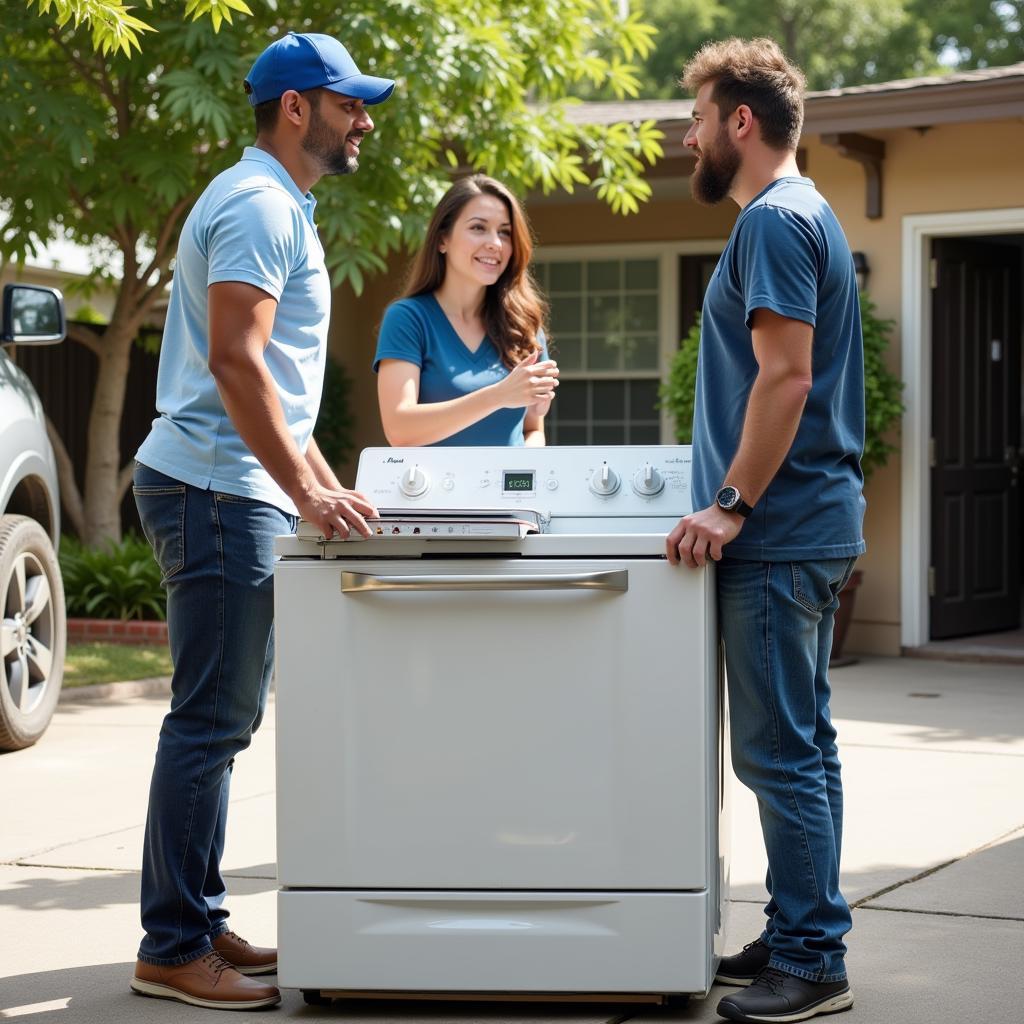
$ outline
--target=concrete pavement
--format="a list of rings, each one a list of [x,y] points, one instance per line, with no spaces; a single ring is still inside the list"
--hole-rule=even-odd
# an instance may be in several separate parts
[[[835,672],[833,712],[840,732],[846,787],[844,888],[855,909],[848,962],[857,1005],[847,1020],[868,1024],[932,1024],[939,1020],[1019,1020],[1024,999],[1024,671],[1015,666],[867,658]],[[0,756],[0,1021],[17,1018],[55,1024],[210,1020],[210,1012],[134,996],[126,988],[139,938],[136,899],[148,776],[165,697],[116,695],[106,700],[62,703],[48,733],[36,748]],[[232,894],[232,924],[256,943],[274,942],[273,714],[235,768],[225,865]],[[295,991],[285,991],[282,1007],[268,1013],[235,1013],[231,1021],[284,1019],[301,1021],[510,1022],[714,1021],[719,988],[706,1001],[693,1001],[686,1009],[646,1010],[629,1006],[367,1002],[309,1008]],[[753,799],[738,785],[734,790],[733,861],[730,944],[735,949],[759,933],[765,859]]]

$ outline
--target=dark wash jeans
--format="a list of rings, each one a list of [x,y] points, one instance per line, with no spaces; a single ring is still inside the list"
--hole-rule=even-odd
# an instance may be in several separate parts
[[[254,500],[193,487],[137,463],[133,489],[142,524],[162,572],[167,593],[168,636],[173,668],[171,705],[161,727],[150,791],[141,880],[141,913],[144,935],[138,958],[157,965],[180,965],[210,952],[212,939],[227,930],[226,889],[220,872],[233,758],[247,747],[264,714],[273,663],[273,539],[295,530],[295,518],[274,507]]]
[[[771,965],[816,983],[846,978],[844,936],[852,925],[850,910],[839,888],[843,809],[840,761],[829,710],[830,686],[827,671],[839,593],[853,569],[855,558],[791,562],[762,562],[725,558],[717,566],[719,612],[727,666],[734,774],[756,794],[768,859],[766,925],[762,938],[771,948]]]

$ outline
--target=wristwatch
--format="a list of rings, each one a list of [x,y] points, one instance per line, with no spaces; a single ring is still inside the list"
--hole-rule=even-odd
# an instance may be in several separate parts
[[[735,512],[743,518],[749,517],[753,510],[752,506],[745,502],[737,488],[730,485],[725,485],[716,494],[716,504],[723,510],[729,512]]]

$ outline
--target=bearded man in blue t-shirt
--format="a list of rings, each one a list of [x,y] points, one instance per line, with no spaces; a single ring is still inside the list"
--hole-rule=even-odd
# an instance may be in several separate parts
[[[796,150],[803,119],[804,78],[773,41],[733,39],[705,46],[685,68],[683,84],[696,98],[685,142],[698,159],[692,182],[694,198],[710,205],[731,197],[741,212],[705,293],[693,433],[693,508],[666,538],[668,560],[695,568],[717,563],[719,612],[728,672],[734,770],[757,797],[768,858],[766,928],[758,938],[721,963],[716,980],[746,988],[721,1000],[717,1012],[734,1021],[804,1020],[853,1006],[844,960],[851,915],[838,883],[842,824],[842,791],[835,730],[830,720],[828,666],[838,596],[864,547],[861,457],[864,437],[863,348],[856,281],[850,249],[833,211],[797,167]]]

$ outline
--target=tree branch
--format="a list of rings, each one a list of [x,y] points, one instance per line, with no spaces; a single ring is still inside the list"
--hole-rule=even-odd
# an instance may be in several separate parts
[[[57,465],[61,503],[77,535],[81,537],[85,535],[85,518],[83,500],[75,478],[73,465],[65,445],[50,417],[46,415],[46,424],[48,436],[53,449]]]
[[[196,192],[190,192],[175,204],[168,216],[157,240],[154,256],[140,276],[140,280],[147,283],[151,275],[163,266],[166,260],[171,242],[178,224],[178,220],[182,213],[192,205],[200,193]]]
[[[132,483],[135,464],[134,457],[120,470],[117,481],[117,491],[118,503],[123,499],[129,487]]]
[[[69,59],[87,80],[91,82],[108,100],[112,105],[116,104],[116,96],[112,89],[109,79],[94,66],[89,65],[76,56],[74,51],[63,39],[59,30],[53,30],[52,36]]]
[[[99,357],[102,347],[99,334],[89,328],[79,324],[68,323],[68,337],[73,341],[83,346],[93,353],[95,356]]]

